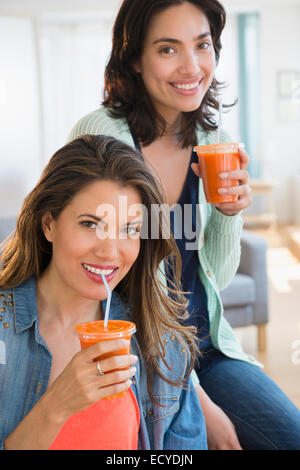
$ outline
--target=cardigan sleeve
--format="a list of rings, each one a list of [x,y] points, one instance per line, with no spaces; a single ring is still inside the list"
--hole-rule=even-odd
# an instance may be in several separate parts
[[[227,216],[218,211],[215,207],[211,207],[209,218],[206,226],[204,238],[205,241],[202,249],[204,258],[207,260],[208,270],[213,273],[218,289],[223,290],[231,281],[236,273],[239,265],[241,249],[240,241],[243,222],[239,213],[233,216]]]
[[[202,266],[207,275],[214,277],[218,290],[222,290],[230,283],[237,271],[240,260],[241,248],[240,241],[243,224],[241,213],[231,216],[224,215],[212,204],[206,203],[202,184],[200,184],[200,200],[205,200],[205,218],[204,243],[201,249],[201,259],[205,266]],[[213,131],[206,134],[206,144],[216,143],[217,136],[217,132]],[[230,136],[222,129],[220,136],[220,142],[232,142]]]

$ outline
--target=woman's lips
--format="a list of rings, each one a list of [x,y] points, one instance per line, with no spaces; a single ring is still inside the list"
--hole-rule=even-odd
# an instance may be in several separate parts
[[[82,266],[88,278],[97,283],[103,283],[102,275],[105,275],[106,281],[109,282],[114,278],[117,272],[118,268],[117,266],[101,266],[97,265],[87,264],[84,263]]]
[[[193,80],[186,81],[170,82],[170,84],[175,91],[181,94],[188,95],[192,94],[197,92],[201,84],[202,80],[203,79],[199,79],[197,80],[193,79]]]

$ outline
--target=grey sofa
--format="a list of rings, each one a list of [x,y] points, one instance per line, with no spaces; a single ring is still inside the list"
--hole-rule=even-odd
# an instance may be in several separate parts
[[[258,329],[258,350],[263,351],[266,346],[266,334],[265,327],[268,321],[268,294],[267,271],[267,262],[266,257],[267,249],[267,245],[264,239],[256,234],[249,231],[244,230],[242,234],[241,246],[242,248],[240,265],[238,271],[233,280],[228,287],[221,292],[221,296],[224,307],[224,314],[232,327],[240,327],[250,325],[256,325]],[[14,229],[16,220],[12,217],[10,218],[0,218],[0,243]]]
[[[259,351],[264,351],[266,347],[266,325],[268,321],[268,289],[267,266],[267,243],[264,238],[250,231],[243,230],[241,242],[241,259],[238,271],[233,280],[228,287],[221,292],[221,298],[223,302],[224,310],[224,314],[232,327],[241,327],[251,325],[256,325],[258,333],[257,340],[257,346]]]
[[[16,222],[16,217],[6,217],[4,218],[0,217],[0,243],[14,230]]]

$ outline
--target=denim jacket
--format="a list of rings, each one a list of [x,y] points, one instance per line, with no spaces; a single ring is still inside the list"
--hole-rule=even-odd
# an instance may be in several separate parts
[[[13,290],[0,290],[0,448],[2,449],[6,438],[24,418],[41,397],[46,392],[51,368],[52,358],[46,343],[39,333],[39,326],[36,295],[36,278],[31,278]],[[207,449],[207,439],[204,418],[195,389],[190,378],[184,388],[170,385],[155,375],[153,386],[154,395],[157,401],[164,406],[157,406],[151,401],[148,393],[145,366],[139,350],[139,346],[134,334],[132,338],[131,352],[139,357],[136,374],[132,386],[140,409],[140,423],[138,449],[151,449],[155,450],[170,449],[182,450]],[[167,363],[172,364],[172,378],[182,378],[185,374],[189,359],[182,345],[169,333],[165,337]],[[122,304],[118,295],[112,294],[110,313],[110,319],[129,319],[128,311]],[[162,371],[171,377],[170,372],[162,363]]]

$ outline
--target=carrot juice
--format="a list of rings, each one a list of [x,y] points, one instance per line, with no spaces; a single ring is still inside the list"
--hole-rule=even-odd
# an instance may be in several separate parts
[[[131,341],[131,336],[135,333],[136,329],[135,324],[129,321],[117,320],[109,320],[106,329],[104,326],[104,320],[82,323],[76,326],[75,329],[78,335],[82,350],[100,341],[105,341],[122,338]],[[118,355],[126,355],[130,353],[130,343],[129,346],[120,350],[107,353],[93,359],[94,362],[103,359]],[[122,397],[126,394],[126,391],[118,394],[115,394],[103,399],[110,399]]]
[[[207,202],[212,203],[229,202],[233,202],[237,200],[237,195],[221,195],[218,191],[219,188],[227,188],[240,185],[238,180],[224,179],[219,177],[219,173],[227,172],[240,169],[240,160],[238,148],[243,146],[238,143],[224,143],[220,144],[201,145],[193,148],[197,153],[199,160],[201,174],[201,178],[203,182],[204,190]]]

